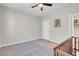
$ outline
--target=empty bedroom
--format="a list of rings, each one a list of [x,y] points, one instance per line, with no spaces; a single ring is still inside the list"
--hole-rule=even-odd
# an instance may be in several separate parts
[[[74,56],[79,55],[78,53],[79,51],[79,42],[78,37],[79,35],[75,36],[74,33],[74,23],[75,23],[79,22],[79,19],[75,16],[79,14],[79,4],[77,3],[0,3],[0,56]],[[78,23],[77,26],[79,25]],[[78,31],[78,28],[77,29]]]

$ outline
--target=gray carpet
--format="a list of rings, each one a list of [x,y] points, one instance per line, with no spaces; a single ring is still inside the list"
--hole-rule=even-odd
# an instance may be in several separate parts
[[[48,41],[43,39],[39,39],[37,40],[33,40],[31,41],[18,44],[8,46],[0,48],[0,56],[53,56],[53,49],[57,44],[53,42]]]

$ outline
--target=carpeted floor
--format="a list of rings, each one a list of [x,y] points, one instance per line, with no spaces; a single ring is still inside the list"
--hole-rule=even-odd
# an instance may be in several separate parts
[[[51,42],[47,40],[41,39],[37,39],[39,40],[33,40],[31,41],[18,44],[8,46],[0,48],[0,56],[53,56],[53,49],[57,44],[53,42]]]

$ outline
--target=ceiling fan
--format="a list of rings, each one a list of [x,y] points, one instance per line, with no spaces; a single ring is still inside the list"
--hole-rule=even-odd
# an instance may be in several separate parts
[[[35,5],[30,8],[40,7],[40,10],[43,11],[43,7],[46,6],[52,7],[51,6],[53,5],[50,3],[39,3]]]

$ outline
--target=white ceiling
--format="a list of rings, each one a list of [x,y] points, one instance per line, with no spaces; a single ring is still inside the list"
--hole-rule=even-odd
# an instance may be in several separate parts
[[[65,3],[51,3],[54,5],[51,7],[45,7],[43,11],[42,10],[41,12],[39,7],[32,8],[30,7],[36,4],[37,3],[4,3],[0,4],[2,6],[3,6],[13,9],[23,12],[31,14],[37,16],[44,16],[50,14],[50,13],[55,11],[59,9],[67,6],[71,4]]]

